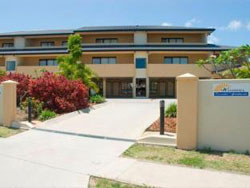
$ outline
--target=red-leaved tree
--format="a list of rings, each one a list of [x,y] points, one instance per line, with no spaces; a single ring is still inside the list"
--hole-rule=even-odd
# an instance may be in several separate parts
[[[24,94],[26,94],[28,90],[29,82],[31,79],[32,78],[28,75],[27,75],[20,73],[10,73],[6,75],[0,77],[0,83],[4,81],[10,80],[18,82],[17,89],[17,97],[19,101],[20,97],[24,97],[22,98],[25,99],[27,95]]]
[[[69,80],[63,76],[52,74],[54,73],[45,72],[42,76],[30,81],[29,86],[29,90],[28,88],[29,95],[35,98],[44,103],[44,107],[56,112],[59,113],[71,112],[77,110],[88,107],[88,88],[79,80]]]

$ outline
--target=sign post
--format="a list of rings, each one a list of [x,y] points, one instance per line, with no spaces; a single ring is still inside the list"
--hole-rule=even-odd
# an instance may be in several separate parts
[[[160,135],[164,135],[164,118],[165,106],[165,102],[166,101],[162,100],[160,102]]]

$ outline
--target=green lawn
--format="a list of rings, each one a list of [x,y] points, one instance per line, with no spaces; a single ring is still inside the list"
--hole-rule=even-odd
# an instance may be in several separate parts
[[[128,150],[124,152],[123,156],[152,161],[161,162],[169,164],[175,164],[204,169],[205,168],[225,171],[229,171],[238,172],[246,174],[250,174],[250,155],[239,154],[227,152],[217,152],[209,150],[199,151],[190,151],[182,150],[170,147],[157,146],[138,144],[134,144],[136,145],[131,146]]]
[[[95,177],[90,177],[89,188],[145,188],[141,186],[133,185],[129,184],[115,181],[107,179]]]
[[[21,132],[23,132],[23,130],[21,129],[17,129],[11,128],[0,126],[0,137],[4,138],[17,134]]]

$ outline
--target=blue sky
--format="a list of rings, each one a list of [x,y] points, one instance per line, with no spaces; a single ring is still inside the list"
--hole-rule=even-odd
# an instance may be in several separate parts
[[[209,41],[217,44],[238,46],[244,44],[250,44],[250,0],[0,0],[1,7],[0,16],[0,32],[19,31],[23,30],[52,29],[65,29],[78,28],[84,26],[113,25],[168,25],[181,26],[206,27],[213,27],[217,30],[210,36]]]

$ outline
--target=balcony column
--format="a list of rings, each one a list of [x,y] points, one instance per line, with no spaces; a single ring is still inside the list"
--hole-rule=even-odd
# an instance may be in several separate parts
[[[149,77],[147,77],[146,80],[146,97],[149,98],[149,92],[150,90],[149,85],[150,87],[149,81]]]
[[[136,77],[134,77],[133,80],[133,89],[132,87],[133,98],[136,98]]]
[[[106,98],[106,78],[103,78],[103,97]]]

